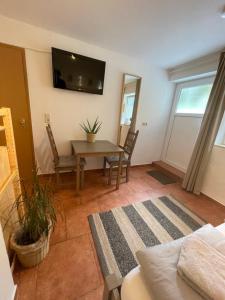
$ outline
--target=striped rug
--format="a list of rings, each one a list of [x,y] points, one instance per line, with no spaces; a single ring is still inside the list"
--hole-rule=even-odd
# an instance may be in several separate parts
[[[141,249],[163,243],[180,238],[193,232],[201,227],[205,222],[171,196],[164,196],[155,199],[137,203],[123,207],[118,207],[106,212],[96,213],[88,217],[90,226],[101,267],[104,276],[115,273],[123,277],[132,269],[137,266],[136,252]]]

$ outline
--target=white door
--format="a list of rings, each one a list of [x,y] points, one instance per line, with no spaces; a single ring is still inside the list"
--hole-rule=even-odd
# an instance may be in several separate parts
[[[176,87],[173,106],[171,113],[163,154],[163,160],[169,164],[183,171],[186,171],[194,146],[198,135],[201,124],[213,83],[214,77],[207,77],[209,78],[200,79],[177,84]]]

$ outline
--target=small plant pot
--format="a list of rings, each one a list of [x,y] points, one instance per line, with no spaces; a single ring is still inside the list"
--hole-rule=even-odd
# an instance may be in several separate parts
[[[50,237],[52,230],[49,231],[48,236],[42,235],[38,241],[32,244],[28,245],[20,245],[16,243],[17,238],[21,233],[20,229],[12,234],[10,241],[11,248],[15,251],[19,260],[22,265],[23,266],[27,268],[36,266],[37,265],[45,258],[49,251],[49,243]]]
[[[87,133],[87,142],[92,143],[94,143],[95,142],[96,134],[91,133]]]

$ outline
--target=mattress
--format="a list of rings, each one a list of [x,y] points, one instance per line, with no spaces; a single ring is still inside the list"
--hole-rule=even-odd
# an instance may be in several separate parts
[[[138,266],[132,270],[132,271],[128,273],[124,279],[121,289],[121,299],[124,300],[135,300],[139,299],[144,300],[152,300],[151,296],[151,292],[147,287],[140,271],[140,267]],[[218,230],[225,235],[225,222],[217,227]]]

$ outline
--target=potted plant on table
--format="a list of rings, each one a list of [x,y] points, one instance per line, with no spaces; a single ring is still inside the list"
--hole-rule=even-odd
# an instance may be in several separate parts
[[[85,132],[86,132],[87,136],[87,141],[91,143],[95,142],[96,135],[100,129],[102,124],[103,123],[98,120],[98,117],[97,117],[93,125],[91,125],[88,119],[86,125],[85,123],[81,124],[80,125]]]
[[[56,222],[56,215],[50,190],[47,184],[43,185],[40,183],[36,171],[33,176],[32,183],[26,186],[22,181],[22,195],[16,199],[9,213],[8,221],[15,208],[18,210],[18,226],[11,236],[10,241],[11,248],[15,251],[20,262],[25,267],[32,267],[40,263],[46,256],[49,250],[49,244],[50,236]]]

